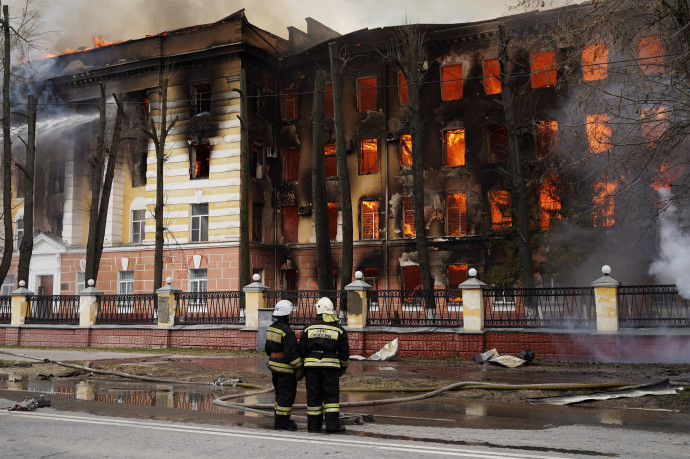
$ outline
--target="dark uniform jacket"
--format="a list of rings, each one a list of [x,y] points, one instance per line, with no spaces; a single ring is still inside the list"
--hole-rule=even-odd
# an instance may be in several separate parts
[[[349,361],[349,346],[346,332],[338,322],[325,322],[320,314],[316,321],[304,329],[300,341],[300,353],[304,358],[304,364],[305,368],[331,368],[340,369],[343,371],[347,368]]]
[[[294,332],[291,328],[288,321],[287,316],[279,318],[266,329],[266,338],[265,351],[269,358],[268,366],[273,371],[288,373],[294,373],[296,369],[302,367],[303,363],[298,350],[298,343]]]

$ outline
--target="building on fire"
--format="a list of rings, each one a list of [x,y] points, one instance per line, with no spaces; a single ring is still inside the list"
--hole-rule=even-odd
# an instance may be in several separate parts
[[[417,289],[421,283],[415,248],[407,84],[401,72],[378,56],[395,28],[365,29],[342,35],[308,17],[306,32],[290,27],[287,40],[252,25],[242,10],[216,22],[47,58],[37,64],[42,89],[63,109],[50,120],[39,121],[36,193],[35,246],[28,288],[36,293],[69,294],[83,290],[89,195],[88,154],[95,148],[99,83],[104,82],[108,93],[124,93],[129,107],[137,107],[143,123],[161,121],[161,100],[155,89],[163,72],[169,80],[167,116],[177,121],[166,144],[164,277],[171,276],[176,287],[192,290],[239,290],[240,178],[240,68],[246,70],[249,137],[251,150],[250,219],[250,266],[270,288],[285,289],[316,288],[315,240],[311,202],[312,103],[315,71],[328,68],[328,43],[334,41],[350,55],[343,74],[347,153],[354,219],[354,268],[363,272],[365,281],[379,288]],[[425,187],[425,218],[435,288],[456,288],[471,266],[486,274],[505,263],[510,254],[498,244],[504,228],[511,226],[510,197],[505,187],[507,133],[503,111],[496,35],[499,22],[510,30],[555,20],[558,9],[468,24],[424,25],[429,51],[421,93]],[[141,134],[124,142],[116,174],[97,287],[107,293],[153,292],[153,252],[156,179],[154,145]],[[556,64],[566,53],[565,47],[534,46],[510,51],[514,69],[524,69],[513,83],[521,100],[533,110],[534,130],[523,136],[523,149],[531,160],[533,178],[545,175],[543,162],[565,152],[555,87],[562,75]],[[331,85],[326,86],[325,152],[328,212],[334,266],[339,266],[342,216],[336,169]],[[546,178],[529,191],[533,231],[546,231],[562,214],[556,178]],[[613,183],[602,179],[593,184],[588,199],[604,203],[590,215],[590,225],[602,230],[613,226],[616,211],[610,193]],[[592,113],[583,140],[571,142],[567,148],[606,151],[607,114]],[[591,52],[583,56],[578,69],[587,78],[605,78],[606,53]],[[16,193],[13,200],[16,241],[23,232],[22,195]],[[16,259],[2,292],[17,288]],[[341,275],[334,269],[334,288]]]

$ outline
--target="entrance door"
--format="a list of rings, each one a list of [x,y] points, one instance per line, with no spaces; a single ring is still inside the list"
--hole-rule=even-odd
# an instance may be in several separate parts
[[[38,283],[37,292],[38,295],[53,295],[53,275],[38,275],[37,278],[37,285]]]

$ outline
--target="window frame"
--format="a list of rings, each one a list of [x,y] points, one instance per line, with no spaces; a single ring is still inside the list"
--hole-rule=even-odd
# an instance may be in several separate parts
[[[530,81],[532,89],[546,88],[556,85],[558,79],[557,74],[557,64],[555,50],[547,50],[549,51],[536,52],[530,53]],[[540,57],[549,57],[548,62],[540,62]]]
[[[130,230],[130,242],[135,243],[143,243],[145,239],[146,211],[145,209],[132,209],[130,215],[131,219]],[[142,218],[137,219],[135,216],[135,212],[142,212]],[[139,236],[139,240],[134,236],[138,234]]]
[[[416,237],[416,225],[414,207],[414,202],[412,197],[402,197],[401,216],[401,229],[403,238],[412,238]],[[406,223],[409,217],[411,217],[411,231],[406,231]]]
[[[124,270],[122,271],[118,271],[117,283],[117,296],[133,295],[135,282],[134,275],[134,270]],[[117,313],[134,313],[134,302],[130,299],[119,299],[116,309]]]
[[[451,236],[463,236],[467,235],[467,222],[466,199],[466,193],[462,192],[446,193],[446,235]],[[451,210],[458,213],[458,233],[454,234],[450,231],[451,217]],[[451,199],[458,199],[461,195],[460,205],[458,206],[451,207]]]
[[[507,190],[489,190],[490,215],[491,227],[492,230],[498,230],[512,227],[512,206],[510,194]],[[499,205],[508,206],[506,213],[502,212]],[[501,218],[500,221],[495,218],[500,214]]]
[[[490,95],[501,94],[502,90],[500,78],[500,61],[496,58],[491,58],[489,59],[485,59],[483,63],[483,79],[485,95]],[[498,73],[491,73],[488,71],[493,71],[496,64],[498,65]],[[491,90],[488,88],[493,87],[497,84],[499,89],[495,90],[496,89]]]
[[[487,159],[489,163],[498,163],[508,161],[509,157],[509,137],[508,130],[506,125],[493,125],[486,125],[487,139]],[[502,136],[505,140],[505,144],[500,143]]]
[[[203,114],[211,114],[212,86],[210,82],[208,83],[201,83],[193,85],[193,113],[195,116]],[[204,95],[208,95],[205,99]]]
[[[298,88],[288,88],[283,90],[280,100],[281,106],[281,121],[293,121],[298,119],[299,115],[299,97]]]
[[[370,138],[368,139],[360,139],[358,142],[359,156],[358,154],[359,162],[359,175],[366,175],[377,174],[379,170],[378,161],[378,138]],[[367,144],[372,144],[375,146],[374,153],[363,147]],[[365,170],[366,164],[370,164],[368,170]],[[365,159],[370,160],[365,163]],[[371,160],[373,156],[373,163]]]
[[[190,204],[190,225],[189,236],[190,242],[208,242],[209,240],[208,236],[209,230],[209,208],[208,203]],[[195,233],[199,233],[196,239],[195,237]],[[205,207],[205,213],[203,211]]]
[[[409,87],[406,80],[405,74],[400,70],[398,73],[398,99],[399,105],[404,106],[409,105]]]
[[[462,64],[449,64],[443,66],[440,68],[441,92],[441,96],[443,101],[459,100],[463,98],[463,68]],[[459,69],[459,79],[454,73],[450,75],[450,69],[457,68]],[[446,79],[447,76],[452,78],[450,79]]]
[[[296,181],[299,179],[299,147],[288,147],[281,149],[282,163],[283,166],[282,175],[283,182]]]
[[[463,126],[462,128],[448,129],[443,131],[443,145],[444,163],[444,167],[455,167],[466,166],[466,132]],[[451,135],[456,135],[461,138],[462,152],[460,159],[457,164],[449,164],[449,139]]]
[[[357,106],[358,112],[376,111],[378,106],[377,80],[377,76],[367,76],[365,77],[358,77],[356,80]],[[368,102],[373,93],[373,105],[364,103]],[[371,82],[373,79],[373,86],[362,84],[366,81]]]
[[[379,225],[380,221],[380,205],[379,200],[365,199],[360,200],[360,240],[378,240],[380,237],[380,229]],[[372,216],[373,219],[371,231],[371,237],[365,237],[366,216]],[[365,211],[365,203],[375,203],[375,210],[369,211]]]
[[[190,145],[190,179],[194,180],[207,179],[210,177],[211,146],[206,144]]]
[[[10,296],[15,289],[16,281],[16,275],[8,273],[2,283],[0,287],[0,295],[5,296]]]
[[[324,175],[326,179],[332,178],[336,178],[336,180],[338,176],[337,169],[337,147],[335,143],[326,143],[324,146]],[[334,173],[330,174],[329,175],[329,171]]]

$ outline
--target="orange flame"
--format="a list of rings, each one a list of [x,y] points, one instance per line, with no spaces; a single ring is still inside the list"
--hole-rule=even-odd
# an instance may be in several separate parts
[[[455,130],[451,130],[445,131],[446,161],[446,166],[458,166],[465,165],[465,133],[464,129],[457,129]]]
[[[543,230],[547,230],[550,228],[552,220],[560,218],[561,203],[557,191],[555,181],[553,177],[545,179],[539,191],[540,223],[540,228]]]
[[[584,48],[582,55],[582,63],[583,79],[586,81],[593,81],[605,79],[607,76],[608,50],[608,45],[605,43],[596,43]]]
[[[108,41],[100,37],[96,36],[92,36],[93,43],[94,47],[86,48],[87,47],[76,49],[68,48],[59,53],[48,53],[42,58],[50,58],[64,55],[84,52],[99,48],[110,46],[116,44],[123,43],[120,41]]]
[[[596,206],[593,217],[595,227],[610,227],[614,225],[615,221],[614,217],[615,213],[614,201],[613,194],[617,188],[615,181],[607,180],[602,180],[593,186],[593,192],[594,190],[593,202]]]
[[[592,115],[587,115],[586,120],[587,125],[586,128],[589,145],[589,149],[590,153],[595,154],[604,152],[610,149],[612,145],[611,136],[610,117],[605,114],[594,114]]]

